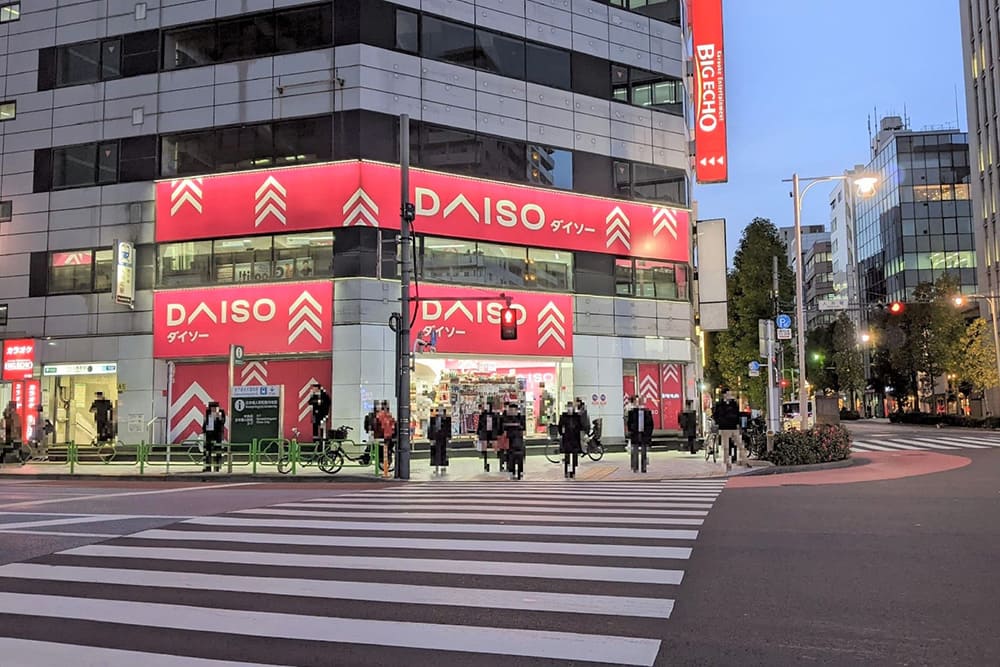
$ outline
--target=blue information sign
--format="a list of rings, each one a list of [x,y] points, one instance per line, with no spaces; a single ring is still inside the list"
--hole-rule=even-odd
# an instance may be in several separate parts
[[[786,314],[779,314],[776,318],[776,324],[777,328],[782,329],[786,329],[791,328],[792,324],[792,320],[790,316]]]

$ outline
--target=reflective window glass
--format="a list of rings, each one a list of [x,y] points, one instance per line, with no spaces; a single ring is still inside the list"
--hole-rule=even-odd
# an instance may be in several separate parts
[[[328,3],[320,6],[280,11],[275,14],[275,34],[276,52],[283,53],[321,48],[333,44],[333,23],[332,8]]]
[[[271,279],[273,274],[272,257],[272,237],[264,237],[216,240],[213,247],[213,262],[216,282],[223,283],[233,282],[238,283],[259,282]]]
[[[426,58],[446,61],[468,66],[475,66],[476,58],[475,36],[473,28],[425,15],[422,19],[421,36],[421,55]]]
[[[84,145],[56,148],[52,151],[53,188],[78,187],[95,184],[96,148],[95,144],[84,144]]]
[[[477,243],[477,253],[481,264],[479,268],[479,280],[480,284],[519,286],[526,285],[527,263],[527,254],[525,248],[482,243]]]
[[[530,248],[528,252],[528,256],[526,282],[527,286],[541,290],[572,291],[573,256],[571,252]]]
[[[571,88],[571,57],[569,52],[530,42],[525,45],[526,61],[526,77],[528,81],[539,84],[567,90]]]
[[[166,176],[191,175],[215,172],[217,145],[216,133],[211,131],[202,132],[178,135],[166,136],[162,138],[161,163],[161,175]]]
[[[424,278],[431,281],[452,282],[458,282],[467,281],[471,283],[478,282],[476,278],[480,271],[480,262],[475,249],[475,243],[471,241],[425,237],[423,243],[421,274]]]
[[[168,70],[178,68],[210,64],[218,60],[217,27],[213,24],[164,31],[163,40],[163,67]]]
[[[525,76],[525,47],[522,39],[506,36],[480,29],[476,31],[476,43],[477,47],[476,62],[476,67],[507,77],[524,80]]]
[[[159,272],[158,284],[163,287],[181,287],[207,284],[211,283],[211,271],[212,241],[194,241],[177,243],[161,244],[158,249],[158,268]]]
[[[329,232],[310,233],[274,236],[274,261],[273,278],[279,280],[309,279],[319,277],[333,276],[334,246],[334,236]]]
[[[528,182],[563,189],[573,189],[573,152],[535,145],[528,145],[528,161],[529,165]]]
[[[69,293],[87,293],[92,291],[93,271],[93,252],[88,250],[53,252],[50,256],[50,272],[48,289],[50,294]]]
[[[615,291],[618,296],[631,296],[633,292],[633,281],[632,260],[628,259],[615,259]]]
[[[0,23],[5,23],[19,20],[20,14],[20,2],[15,3],[11,3],[1,6],[0,7]]]
[[[57,70],[56,83],[60,86],[65,86],[96,82],[100,77],[101,46],[99,42],[87,43],[60,47],[57,52]]]
[[[100,292],[111,291],[113,279],[114,265],[114,251],[111,249],[103,249],[94,251],[94,292]]]
[[[275,52],[275,28],[273,14],[262,14],[223,21],[218,24],[218,58],[223,61],[251,58]]]
[[[121,76],[122,51],[120,39],[111,39],[101,42],[101,80],[117,78]]]
[[[415,53],[419,53],[419,17],[416,13],[400,9],[397,9],[395,15],[396,24],[395,27],[395,48],[406,52]]]

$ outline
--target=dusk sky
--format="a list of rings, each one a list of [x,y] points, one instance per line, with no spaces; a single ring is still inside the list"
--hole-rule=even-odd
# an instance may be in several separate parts
[[[729,183],[694,187],[699,219],[727,218],[729,257],[735,252],[743,227],[756,216],[769,218],[778,226],[794,224],[789,184],[780,182],[797,171],[801,177],[838,174],[870,159],[868,123],[877,128],[878,116],[907,114],[912,129],[956,124],[956,90],[958,97],[958,128],[967,130],[958,0],[724,0],[728,109]],[[835,184],[816,186],[803,201],[803,224],[829,224],[827,196]]]

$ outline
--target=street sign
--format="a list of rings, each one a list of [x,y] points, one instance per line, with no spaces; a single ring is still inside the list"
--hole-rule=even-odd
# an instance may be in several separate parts
[[[792,325],[792,320],[790,316],[786,314],[779,314],[775,320],[776,327],[780,330],[781,329],[790,329]]]
[[[123,241],[114,241],[115,265],[113,279],[113,291],[115,303],[134,308],[135,294],[135,247],[131,242]]]
[[[818,300],[818,310],[822,311],[841,310],[848,310],[848,299],[844,298],[845,299],[824,299]]]
[[[279,386],[253,386],[251,387],[233,387],[233,393],[230,414],[230,441],[236,443],[248,443],[255,439],[267,439],[280,437],[281,429],[281,392]]]
[[[758,377],[760,374],[760,370],[761,366],[759,362],[755,361],[748,362],[749,377]]]
[[[792,336],[792,332],[791,328],[778,328],[777,331],[777,340],[791,340]]]
[[[234,365],[238,366],[242,366],[245,362],[244,358],[245,354],[244,346],[240,345],[233,345],[232,348],[233,361]]]

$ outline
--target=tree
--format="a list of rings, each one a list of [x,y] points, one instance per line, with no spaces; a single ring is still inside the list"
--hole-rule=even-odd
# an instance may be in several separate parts
[[[981,392],[985,400],[987,388],[997,386],[1000,382],[997,371],[995,359],[995,351],[992,336],[985,320],[977,317],[967,326],[964,335],[960,338],[957,371],[961,379],[970,383],[974,389]],[[990,412],[988,404],[985,409]]]
[[[789,303],[794,293],[793,275],[787,263],[787,249],[775,226],[767,219],[755,218],[743,231],[727,281],[729,326],[728,330],[710,335],[711,356],[705,374],[714,385],[725,384],[734,389],[740,388],[745,392],[752,407],[762,407],[765,403],[766,372],[757,378],[748,378],[748,362],[759,359],[758,319],[772,319],[776,314],[774,296],[772,292],[772,257],[778,257],[779,275],[779,303]]]
[[[862,354],[858,346],[858,335],[853,321],[843,311],[832,325],[833,361],[836,375],[837,389],[849,395],[851,410],[857,405],[856,394],[863,391],[866,385]]]
[[[808,330],[806,334],[807,366],[807,380],[821,395],[826,390],[837,391],[837,378],[834,367],[834,357],[835,349],[834,330],[832,324],[825,324]]]

